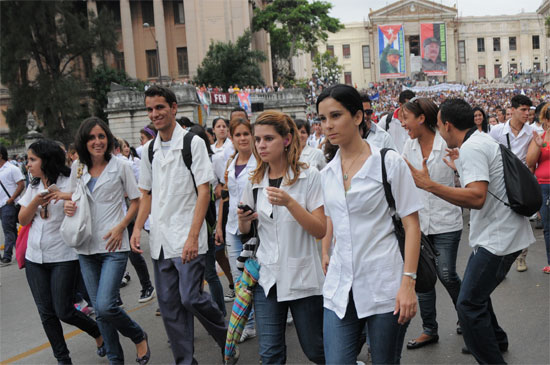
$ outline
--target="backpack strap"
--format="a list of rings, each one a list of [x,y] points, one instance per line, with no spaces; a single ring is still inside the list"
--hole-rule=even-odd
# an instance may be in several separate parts
[[[506,136],[507,140],[508,149],[512,150],[511,148],[510,137],[509,139],[509,135],[507,132]]]
[[[148,158],[151,165],[152,166],[153,157],[154,155],[154,151],[153,149],[155,141],[157,137],[156,137],[149,143],[148,150]]]
[[[192,140],[195,135],[195,134],[191,132],[187,132],[185,136],[184,135],[183,144],[182,155],[184,162],[190,173],[192,178],[196,194],[198,195],[198,192],[195,180],[194,175],[191,169],[192,162],[191,143]]]
[[[396,211],[395,200],[391,191],[391,186],[387,180],[387,175],[385,163],[385,156],[388,151],[393,149],[388,148],[384,148],[379,152],[381,153],[382,169],[382,174],[383,186],[385,194],[386,199],[389,206],[390,210]]]

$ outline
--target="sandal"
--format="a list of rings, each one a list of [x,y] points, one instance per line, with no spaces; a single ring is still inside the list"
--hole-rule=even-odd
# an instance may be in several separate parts
[[[428,337],[431,337],[427,340],[418,343],[416,339],[410,340],[407,344],[407,349],[415,349],[420,348],[433,343],[437,343],[439,339],[439,335],[435,335],[431,336]]]
[[[545,266],[542,271],[547,274],[550,274],[550,266]]]

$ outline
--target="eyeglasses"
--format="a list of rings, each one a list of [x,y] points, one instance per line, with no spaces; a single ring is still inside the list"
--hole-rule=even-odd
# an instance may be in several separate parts
[[[42,219],[48,219],[49,217],[48,206],[47,203],[44,207],[43,205],[40,211],[40,215]]]

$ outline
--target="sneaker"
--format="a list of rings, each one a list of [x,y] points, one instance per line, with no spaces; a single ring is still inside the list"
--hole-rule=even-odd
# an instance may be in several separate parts
[[[545,266],[542,271],[547,274],[550,274],[550,266]]]
[[[235,290],[233,289],[229,289],[228,293],[224,296],[224,301],[226,302],[230,302],[234,301],[235,297]]]
[[[157,316],[161,316],[160,308],[157,308],[155,312],[156,317]]]
[[[139,303],[143,303],[147,302],[151,300],[155,297],[155,291],[154,287],[151,286],[147,288],[142,290],[141,293],[140,297],[138,300]]]
[[[293,319],[290,309],[287,314],[287,318],[286,321],[287,325],[291,325],[293,323]]]
[[[120,286],[121,288],[127,286],[127,285],[131,279],[129,272],[125,272],[125,273],[122,279]]]
[[[241,337],[239,341],[239,343],[242,343],[249,339],[255,338],[256,336],[256,331],[254,327],[248,328],[245,327],[241,335]]]
[[[10,265],[12,260],[8,258],[5,257],[0,260],[0,265],[5,266],[9,265],[9,263]]]
[[[517,271],[520,272],[525,272],[527,269],[526,261],[525,258],[520,256],[520,257],[517,258]]]

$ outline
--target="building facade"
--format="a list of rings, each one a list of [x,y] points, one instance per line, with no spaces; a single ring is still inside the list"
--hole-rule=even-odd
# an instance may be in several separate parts
[[[538,72],[549,73],[550,41],[546,31],[545,19],[550,12],[550,0],[545,0],[536,12],[530,12],[507,16],[458,17],[458,9],[425,0],[400,0],[380,9],[369,12],[367,21],[347,24],[339,33],[330,34],[328,40],[318,47],[320,52],[329,51],[335,55],[343,69],[340,82],[363,88],[374,82],[389,78],[380,70],[381,46],[381,33],[378,29],[391,25],[401,25],[404,34],[403,55],[406,78],[417,79],[436,78],[440,81],[466,83],[479,80],[499,80],[512,73]],[[446,34],[439,40],[445,43],[445,71],[435,75],[423,72],[422,50],[423,49],[421,24],[442,24]]]

